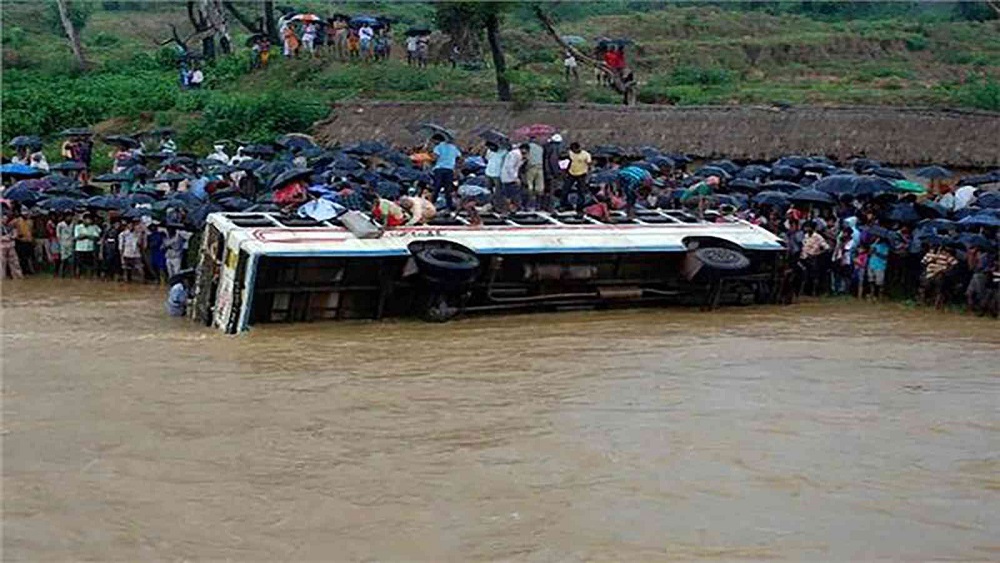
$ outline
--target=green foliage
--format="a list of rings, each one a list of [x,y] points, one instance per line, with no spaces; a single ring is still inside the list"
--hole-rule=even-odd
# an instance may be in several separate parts
[[[84,28],[95,7],[92,1],[78,0],[74,1],[66,0],[69,19],[74,27],[78,32]],[[64,34],[62,23],[57,4],[54,0],[46,0],[46,4],[45,19],[47,24],[53,32],[60,35]]]
[[[992,111],[1000,111],[1000,81],[988,76],[969,76],[965,82],[954,89],[952,96],[955,102],[961,105]]]
[[[723,68],[705,68],[689,65],[675,67],[671,72],[670,83],[674,85],[719,85],[728,83],[733,80],[733,72]]]
[[[87,38],[87,44],[94,47],[100,47],[102,48],[118,46],[121,42],[120,38],[109,33],[99,32]]]
[[[2,32],[2,42],[5,47],[16,49],[23,47],[26,41],[27,35],[24,29],[15,25],[5,26]]]
[[[907,50],[912,51],[922,51],[927,49],[929,42],[927,38],[921,35],[916,35],[911,37],[906,40],[906,46]]]

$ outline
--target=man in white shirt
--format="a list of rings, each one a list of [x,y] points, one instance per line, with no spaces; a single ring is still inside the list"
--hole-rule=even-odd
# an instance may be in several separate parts
[[[359,29],[360,48],[364,57],[368,58],[371,54],[372,41],[374,34],[373,28],[370,25],[366,24]]]
[[[189,83],[190,88],[195,89],[200,89],[204,80],[204,76],[203,71],[199,68],[195,68],[191,75]]]
[[[528,155],[529,145],[525,143],[520,145],[517,149],[510,150],[504,158],[500,173],[501,187],[499,197],[495,206],[498,213],[505,215],[523,205],[524,195],[520,180],[520,170]]]
[[[417,61],[417,53],[419,42],[419,38],[416,36],[411,36],[406,39],[407,61],[408,65],[414,65]]]
[[[563,63],[565,71],[565,76],[566,80],[570,80],[571,74],[575,81],[579,82],[578,65],[577,60],[571,52],[567,51],[564,58]]]
[[[486,146],[485,158],[487,162],[485,173],[488,182],[488,186],[493,193],[498,193],[501,187],[500,175],[504,160],[509,151],[504,147],[499,147],[496,143],[488,142]]]
[[[141,249],[141,236],[138,230],[139,221],[134,221],[129,224],[127,228],[120,233],[118,239],[118,247],[122,262],[122,266],[127,282],[131,282],[133,273],[137,274],[141,281],[143,268]]]

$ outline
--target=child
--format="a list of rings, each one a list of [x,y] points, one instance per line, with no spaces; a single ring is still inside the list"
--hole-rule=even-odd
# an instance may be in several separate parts
[[[864,295],[864,288],[870,249],[868,245],[862,244],[859,248],[854,260],[854,271],[853,280],[857,289],[857,296],[860,300]]]

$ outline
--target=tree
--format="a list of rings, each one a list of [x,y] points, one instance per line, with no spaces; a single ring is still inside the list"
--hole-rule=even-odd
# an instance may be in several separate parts
[[[485,29],[496,76],[498,99],[504,101],[512,101],[510,83],[506,73],[506,61],[500,37],[500,29],[503,13],[513,5],[508,3],[494,2],[443,2],[435,4],[438,27],[450,35],[453,45],[458,47],[464,57],[469,58],[478,55],[481,51],[481,38]]]
[[[536,16],[543,28],[549,35],[564,51],[572,53],[576,59],[595,68],[607,77],[612,88],[623,96],[623,104],[628,105],[635,105],[638,98],[637,82],[633,76],[631,80],[626,81],[623,76],[614,71],[603,62],[590,57],[564,41],[561,35],[557,32],[551,19],[537,3],[534,7]]]
[[[78,28],[82,28],[83,23],[75,23],[71,17],[71,7],[68,0],[55,0],[62,26],[69,40],[71,49],[80,69],[86,69],[88,65],[83,50],[79,37]],[[86,15],[83,15],[82,22],[86,22]]]

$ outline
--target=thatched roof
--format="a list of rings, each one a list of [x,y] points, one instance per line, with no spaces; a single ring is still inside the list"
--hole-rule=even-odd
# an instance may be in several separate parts
[[[422,103],[418,102],[376,102],[338,105],[330,118],[315,125],[316,138],[328,144],[375,138],[406,144],[418,141],[404,127],[416,121],[433,121],[458,133],[461,142],[475,142],[475,131],[487,126],[508,131],[529,123],[547,123],[562,130],[567,141],[576,140],[584,144],[652,145],[706,157],[725,156],[732,158],[770,160],[786,154],[825,154],[842,160],[862,155],[896,165],[940,164],[953,167],[993,167],[1000,164],[1000,114],[983,111],[880,107],[804,107],[720,106],[692,107],[646,106],[630,107],[588,104],[536,104],[523,111],[515,111],[510,104],[483,102]]]

